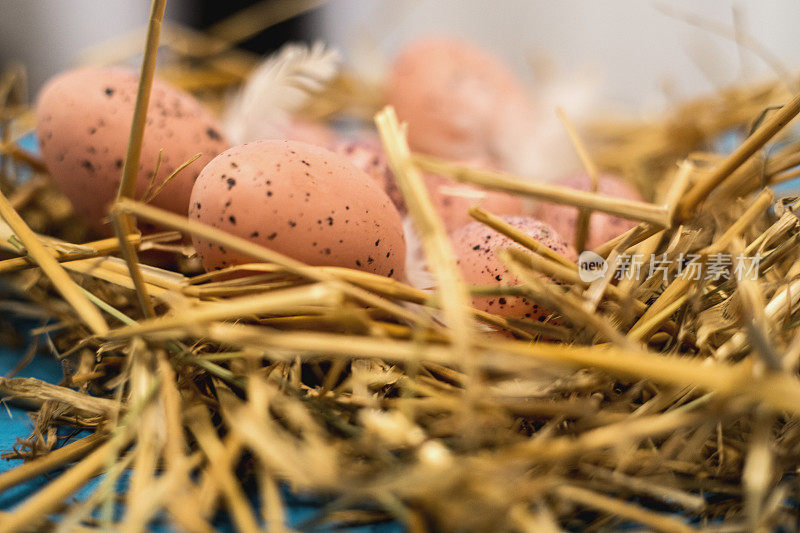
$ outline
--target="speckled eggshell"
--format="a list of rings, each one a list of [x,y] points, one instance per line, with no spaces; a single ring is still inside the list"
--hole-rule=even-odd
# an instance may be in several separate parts
[[[389,166],[383,148],[377,140],[365,138],[356,140],[340,140],[331,145],[332,150],[343,155],[357,167],[363,171],[379,185],[383,188],[401,214],[405,214],[407,210],[402,194],[395,180],[394,175]]]
[[[434,175],[425,175],[424,178],[434,207],[441,218],[449,234],[474,221],[467,212],[470,207],[477,206],[485,209],[494,215],[519,216],[526,214],[526,204],[522,198],[512,195],[496,191],[492,191],[455,182],[449,179]]]
[[[190,218],[245,238],[308,264],[346,267],[403,279],[406,248],[401,218],[390,199],[376,183],[343,156],[314,145],[291,141],[266,140],[246,144],[229,149],[218,156],[204,168],[197,180],[191,197]],[[204,267],[209,270],[253,261],[252,259],[196,237],[193,241]]]
[[[43,158],[56,185],[71,201],[75,209],[99,233],[110,233],[110,226],[104,223],[108,206],[115,198],[119,185],[130,132],[138,84],[138,73],[125,69],[86,68],[66,72],[50,80],[40,93],[36,110],[37,132]],[[159,150],[163,149],[162,161],[155,180],[156,187],[179,166],[198,153],[204,154],[180,172],[151,203],[156,206],[183,215],[187,214],[192,187],[200,170],[214,157],[229,146],[217,122],[191,95],[156,79],[152,90],[136,186],[137,199],[142,197],[156,168]]]
[[[570,206],[538,202],[533,209],[533,216],[549,224],[568,240],[571,245],[575,244],[578,209]],[[589,222],[589,233],[586,245],[586,249],[592,249],[623,233],[637,224],[633,221],[602,213],[595,212],[591,216]],[[598,194],[625,199],[641,201],[642,197],[634,187],[619,177],[609,174],[601,174],[598,178]],[[570,176],[557,184],[563,186],[586,191],[591,190],[591,180],[588,174],[583,173]]]
[[[524,249],[523,247],[497,232],[478,222],[474,222],[463,227],[452,236],[453,245],[459,267],[465,280],[469,283],[479,285],[517,285],[518,281],[508,270],[496,255],[497,251],[506,248]],[[517,297],[477,297],[472,301],[475,308],[509,318],[544,320],[549,312],[527,298]],[[529,217],[503,217],[504,220],[546,246],[572,260],[577,259],[577,254],[552,227],[536,219]]]
[[[387,100],[395,109],[400,120],[408,122],[408,141],[413,150],[453,159],[479,158],[492,159],[492,134],[496,115],[508,106],[503,102],[512,101],[527,104],[527,99],[522,86],[508,68],[490,54],[469,42],[447,37],[432,37],[413,42],[400,53],[393,64],[387,85]]]

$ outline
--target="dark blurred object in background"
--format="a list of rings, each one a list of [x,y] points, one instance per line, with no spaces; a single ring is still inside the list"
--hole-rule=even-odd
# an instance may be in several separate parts
[[[149,0],[0,0],[0,74],[12,64],[23,64],[27,70],[29,82],[29,97],[34,98],[40,87],[48,78],[74,65],[79,53],[88,47],[123,37],[146,27],[149,14]],[[208,29],[243,9],[250,9],[249,15],[254,22],[277,12],[285,12],[294,8],[292,0],[168,0],[166,19],[198,29]],[[244,41],[241,46],[254,52],[264,54],[275,50],[288,40],[310,40],[308,30],[316,9],[302,15],[290,18]]]
[[[207,30],[219,22],[224,20],[233,15],[246,9],[250,9],[254,16],[263,11],[271,10],[279,4],[286,4],[288,0],[227,0],[223,2],[216,0],[196,0],[191,3],[191,7],[182,14],[185,23],[198,29]],[[312,42],[314,37],[309,30],[313,27],[312,20],[317,10],[315,9],[275,25],[240,44],[241,48],[260,54],[265,54],[276,50],[287,41],[301,41]]]

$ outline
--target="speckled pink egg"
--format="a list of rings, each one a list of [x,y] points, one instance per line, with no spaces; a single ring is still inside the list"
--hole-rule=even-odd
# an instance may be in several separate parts
[[[534,206],[533,211],[534,216],[549,224],[568,240],[571,245],[575,244],[578,209],[570,206],[540,202]],[[592,249],[623,233],[637,224],[633,221],[602,213],[594,212],[591,216],[589,222],[589,232],[586,245],[586,249]],[[619,177],[609,174],[600,174],[598,178],[598,194],[625,199],[641,201],[643,196],[630,184]],[[591,180],[588,174],[583,173],[570,176],[557,184],[585,191],[591,190]]]
[[[432,175],[426,175],[425,180],[434,207],[441,218],[448,233],[452,233],[475,220],[468,214],[468,209],[473,206],[480,207],[495,215],[520,216],[525,214],[526,207],[522,198],[501,192],[488,190],[464,184],[458,183],[443,177]]]
[[[390,168],[382,146],[377,139],[363,138],[356,140],[343,140],[335,142],[331,146],[332,150],[345,156],[357,167],[363,171],[378,184],[383,188],[401,214],[405,214],[407,210],[402,194],[397,184],[393,173]]]
[[[212,160],[200,173],[191,196],[190,218],[245,238],[308,264],[347,267],[400,279],[404,277],[406,248],[401,217],[381,187],[343,156],[320,147],[295,141],[266,140],[246,144],[229,149]],[[194,238],[193,242],[204,267],[209,270],[252,261],[252,259],[200,238]]]
[[[528,103],[522,85],[505,65],[485,51],[467,41],[444,37],[432,37],[413,42],[400,53],[393,64],[387,85],[387,100],[395,109],[400,120],[408,122],[408,141],[413,150],[453,159],[480,158],[492,160],[492,139],[495,117],[507,107],[507,101]]]
[[[519,283],[496,255],[497,251],[506,248],[525,248],[477,221],[463,227],[452,236],[453,245],[459,266],[466,282],[478,285],[515,285]],[[510,318],[544,320],[549,312],[528,298],[518,297],[477,297],[472,301],[475,308]],[[501,217],[507,222],[548,247],[570,259],[577,260],[577,254],[551,226],[532,217]]]
[[[104,223],[108,206],[117,194],[129,137],[138,84],[138,73],[125,69],[84,68],[57,75],[40,92],[36,112],[37,132],[43,158],[56,185],[71,201],[76,211],[84,216],[92,228],[102,233],[109,233],[110,227]],[[192,187],[199,171],[228,145],[216,120],[191,95],[156,79],[152,89],[136,186],[136,198],[142,198],[155,172],[160,150],[164,151],[155,181],[156,188],[178,167],[198,153],[204,154],[180,172],[152,201],[152,205],[183,215],[187,214]]]

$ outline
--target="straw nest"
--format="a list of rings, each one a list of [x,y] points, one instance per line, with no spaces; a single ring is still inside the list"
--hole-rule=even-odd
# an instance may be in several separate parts
[[[6,457],[23,457],[26,463],[0,475],[0,491],[45,474],[51,481],[0,519],[3,532],[56,526],[68,531],[141,530],[158,518],[186,531],[209,531],[223,513],[241,531],[286,529],[285,488],[319,500],[320,512],[301,527],[397,520],[412,530],[606,530],[633,524],[660,531],[796,529],[799,488],[795,478],[800,450],[800,276],[798,221],[792,198],[776,202],[768,187],[797,175],[800,145],[781,130],[800,110],[800,101],[779,83],[732,89],[686,105],[664,119],[640,123],[607,122],[593,129],[585,147],[599,167],[642,179],[652,203],[626,202],[460,166],[408,152],[401,126],[362,83],[343,74],[310,100],[306,112],[320,117],[346,112],[374,117],[438,285],[432,294],[386,278],[340,268],[309,267],[267,249],[122,196],[111,210],[117,237],[86,243],[64,200],[50,188],[42,162],[14,144],[32,125],[23,97],[24,70],[12,68],[0,81],[3,132],[0,213],[3,219],[3,336],[15,334],[5,317],[30,316],[47,323],[33,337],[52,340],[66,371],[60,385],[19,378],[0,379],[3,398],[30,408],[36,430]],[[539,249],[490,213],[473,209],[473,216],[531,249],[530,253],[508,250],[502,257],[523,284],[494,290],[527,295],[547,304],[557,320],[534,325],[472,310],[469,294],[489,290],[462,284],[449,245],[420,180],[420,170],[489,188],[621,215],[639,221],[639,226],[595,250],[614,266],[629,252],[673,259],[670,269],[634,279],[582,281],[576,265]],[[176,26],[165,26],[163,75],[212,102],[244,79],[256,60],[233,46],[254,29],[227,22],[205,37]],[[138,252],[155,248],[181,251],[173,232],[143,236],[131,231],[134,217],[183,233],[195,233],[262,260],[234,277],[163,270],[138,263]],[[685,253],[708,267],[720,254],[762,257],[757,276],[740,279],[698,279],[676,268]],[[749,135],[730,156],[707,151],[714,137],[732,128]],[[163,2],[155,2],[143,69],[152,72]],[[92,62],[117,62],[137,51],[121,41]],[[101,471],[106,474],[86,500],[67,504],[72,494]],[[57,443],[59,425],[89,430],[88,436]],[[115,493],[116,480],[129,470],[128,490]],[[487,333],[481,322],[509,334]],[[562,282],[543,284],[540,272]]]

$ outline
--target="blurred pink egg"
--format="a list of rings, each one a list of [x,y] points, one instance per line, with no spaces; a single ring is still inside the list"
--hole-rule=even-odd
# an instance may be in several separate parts
[[[308,120],[300,117],[292,117],[288,122],[279,128],[279,138],[284,140],[297,141],[325,147],[330,145],[336,141],[336,137],[332,130],[325,124]]]
[[[375,182],[383,188],[401,214],[405,214],[407,210],[402,194],[397,184],[393,173],[390,168],[382,146],[377,139],[367,137],[356,140],[338,140],[331,145],[332,150],[343,155],[357,167],[364,171]]]
[[[509,102],[527,107],[527,98],[522,85],[502,62],[472,43],[449,37],[432,37],[411,42],[397,57],[392,67],[387,86],[387,100],[395,109],[401,121],[408,122],[408,141],[413,150],[452,159],[480,158],[493,161],[492,137],[497,115],[508,115]]]
[[[457,182],[447,178],[427,173],[424,178],[432,201],[449,234],[474,221],[467,212],[470,207],[475,206],[483,208],[493,214],[503,216],[519,216],[527,214],[527,204],[521,197]],[[492,166],[483,161],[475,158],[460,162],[464,165],[477,168],[488,168]]]
[[[533,209],[534,216],[549,224],[571,244],[575,244],[578,209],[570,206],[541,202],[537,202]],[[589,232],[586,245],[586,249],[593,249],[630,229],[635,226],[636,222],[603,213],[593,212],[589,221]],[[642,197],[636,188],[618,176],[607,174],[601,174],[598,178],[598,194],[631,200],[641,201]],[[582,173],[568,177],[557,184],[563,186],[585,191],[591,190],[591,180],[588,174]]]
[[[501,192],[487,190],[455,182],[446,178],[426,174],[425,179],[434,207],[445,225],[447,232],[452,233],[475,220],[468,213],[468,209],[473,206],[480,207],[495,215],[520,216],[525,214],[525,202],[519,197]]]

